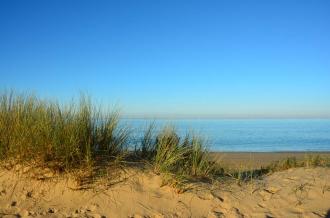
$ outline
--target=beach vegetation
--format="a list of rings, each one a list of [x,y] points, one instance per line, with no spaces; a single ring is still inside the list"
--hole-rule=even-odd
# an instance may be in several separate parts
[[[127,129],[119,126],[119,117],[117,112],[113,111],[105,112],[101,112],[101,108],[94,106],[88,96],[82,95],[77,103],[73,102],[65,105],[61,105],[55,101],[41,99],[31,94],[18,94],[12,91],[1,94],[0,99],[0,156],[2,161],[8,164],[11,160],[14,164],[22,164],[27,163],[49,168],[53,170],[61,172],[68,171],[79,168],[89,168],[94,166],[97,160],[105,160],[109,161],[121,155],[125,151],[129,134]]]
[[[203,139],[199,136],[192,134],[188,134],[181,138],[173,126],[166,126],[157,132],[156,133],[154,122],[146,130],[142,138],[141,147],[138,153],[151,165],[154,172],[163,176],[165,182],[177,186],[183,186],[183,184],[192,179],[203,178],[209,178],[213,176],[215,171],[215,162],[210,161],[208,150]]]
[[[170,184],[182,190],[186,183],[197,181],[213,181],[228,177],[233,178],[240,182],[261,178],[265,174],[297,167],[330,167],[330,160],[318,155],[307,155],[304,160],[297,160],[294,156],[273,163],[260,169],[243,170],[239,169],[229,171],[223,168],[220,163],[213,161],[210,155],[206,141],[200,135],[190,134],[182,135],[172,126],[166,126],[158,129],[154,122],[149,125],[139,139],[136,147],[132,146],[132,137],[131,130],[120,122],[120,115],[117,110],[110,110],[106,111],[100,106],[96,106],[88,96],[82,94],[78,101],[73,101],[63,105],[54,100],[42,99],[32,94],[24,94],[13,91],[0,93],[0,162],[7,167],[13,167],[19,165],[27,165],[35,167],[46,168],[58,173],[73,172],[81,172],[85,180],[91,177],[108,177],[114,173],[113,167],[124,169],[126,163],[132,163],[137,166],[141,163],[150,168],[153,172],[162,176],[165,184]]]

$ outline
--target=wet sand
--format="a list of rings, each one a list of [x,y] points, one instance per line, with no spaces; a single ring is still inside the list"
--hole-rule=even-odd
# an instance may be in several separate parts
[[[211,154],[213,159],[227,166],[234,167],[257,167],[266,166],[270,164],[275,161],[282,160],[289,157],[296,157],[297,160],[302,160],[309,155],[320,155],[321,157],[330,158],[330,152],[212,152]]]

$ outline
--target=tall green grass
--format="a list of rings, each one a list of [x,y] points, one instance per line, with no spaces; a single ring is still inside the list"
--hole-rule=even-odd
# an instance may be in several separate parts
[[[87,96],[82,96],[78,102],[74,102],[64,105],[60,105],[57,101],[44,100],[29,94],[18,94],[12,91],[3,93],[0,95],[0,157],[2,161],[7,160],[12,160],[19,163],[26,162],[48,167],[57,170],[62,171],[94,165],[99,156],[105,156],[109,159],[114,156],[118,155],[124,151],[129,136],[127,130],[118,126],[118,113],[114,112],[101,112],[101,108],[95,107]]]
[[[214,167],[214,163],[209,160],[209,153],[202,138],[195,135],[187,135],[182,138],[178,135],[174,127],[169,126],[165,127],[156,133],[154,124],[151,124],[146,130],[141,143],[141,155],[147,159],[152,164],[153,168],[156,173],[162,173],[185,177],[208,177],[213,173]]]
[[[31,164],[52,169],[61,172],[103,165],[118,159],[128,152],[128,143],[131,138],[128,128],[119,125],[119,114],[112,111],[105,112],[101,107],[96,107],[88,97],[82,95],[78,102],[72,102],[68,104],[62,105],[55,101],[42,99],[30,94],[18,94],[12,91],[1,93],[0,98],[0,158],[2,162],[13,162],[13,164]],[[212,174],[213,164],[209,160],[208,154],[203,141],[200,137],[188,135],[181,139],[173,127],[167,127],[156,133],[156,127],[153,123],[147,129],[141,140],[138,157],[147,160],[152,166],[154,171],[158,173],[186,177],[206,177]]]

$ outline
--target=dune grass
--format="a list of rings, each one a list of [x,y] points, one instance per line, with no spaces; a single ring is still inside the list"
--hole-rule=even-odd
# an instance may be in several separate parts
[[[260,168],[244,169],[237,168],[228,170],[228,169],[224,170],[224,174],[236,180],[238,184],[251,181],[258,180],[263,178],[263,176],[271,174],[276,172],[283,171],[295,168],[299,168],[303,167],[307,168],[322,167],[330,167],[330,158],[319,156],[321,155],[315,155],[307,154],[303,160],[297,160],[297,158],[293,156],[292,157],[288,157],[284,159],[276,161],[266,166]]]
[[[188,181],[206,179],[211,180],[223,178],[229,175],[239,181],[246,181],[261,177],[262,175],[295,167],[301,167],[330,166],[330,160],[315,156],[306,156],[305,161],[297,161],[294,157],[275,162],[269,166],[259,169],[227,171],[218,163],[211,160],[205,141],[199,135],[188,134],[184,137],[180,136],[174,127],[168,126],[156,131],[156,125],[153,123],[149,125],[135,150],[129,150],[132,137],[128,128],[120,124],[119,112],[114,111],[105,111],[100,107],[95,106],[89,97],[82,95],[78,102],[72,102],[68,104],[62,105],[55,101],[42,99],[30,94],[18,94],[12,91],[0,94],[0,162],[14,166],[28,164],[32,166],[50,169],[57,172],[88,171],[95,175],[110,176],[108,166],[127,162],[134,163],[144,161],[154,172],[163,176],[164,180],[179,186]]]
[[[283,160],[280,160],[273,163],[268,166],[267,169],[271,172],[286,170],[291,168],[304,167],[310,168],[315,167],[330,167],[330,159],[328,158],[322,157],[319,155],[306,155],[304,159],[302,160],[298,160],[294,157],[289,157]]]
[[[202,139],[194,135],[188,135],[182,138],[177,134],[174,127],[166,127],[156,133],[154,124],[150,125],[145,132],[140,144],[135,152],[129,150],[128,144],[132,136],[128,128],[119,124],[120,120],[118,112],[105,111],[93,104],[90,98],[82,95],[78,102],[72,102],[68,104],[62,105],[55,101],[42,99],[30,94],[18,94],[12,91],[1,94],[0,99],[0,158],[2,163],[17,165],[25,165],[36,166],[50,169],[57,172],[71,172],[77,170],[85,170],[90,169],[94,171],[103,167],[97,174],[104,174],[105,168],[119,159],[123,162],[145,160],[155,173],[180,180],[191,178],[211,177],[214,163],[209,160],[207,149]],[[136,154],[139,159],[130,159],[132,152]]]
[[[128,137],[128,132],[118,126],[118,113],[114,112],[101,112],[101,108],[94,107],[89,97],[81,96],[80,102],[61,105],[54,101],[40,99],[33,95],[17,94],[13,91],[4,93],[0,97],[0,154],[1,160],[12,160],[16,163],[32,163],[59,171],[66,171],[78,168],[90,167],[94,165],[97,158],[101,156],[110,159],[124,151]]]
[[[209,153],[204,142],[201,137],[193,134],[188,134],[184,137],[180,137],[173,126],[167,126],[156,133],[154,122],[146,130],[141,142],[141,147],[137,154],[143,154],[140,156],[149,162],[154,172],[163,176],[163,178],[172,184],[181,185],[186,182],[193,179],[204,179],[213,177],[215,168],[215,162],[210,161],[209,157]]]

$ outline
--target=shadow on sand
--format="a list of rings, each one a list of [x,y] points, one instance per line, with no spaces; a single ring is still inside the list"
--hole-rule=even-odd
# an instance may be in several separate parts
[[[329,209],[326,216],[324,217],[326,218],[330,218],[330,209]]]

